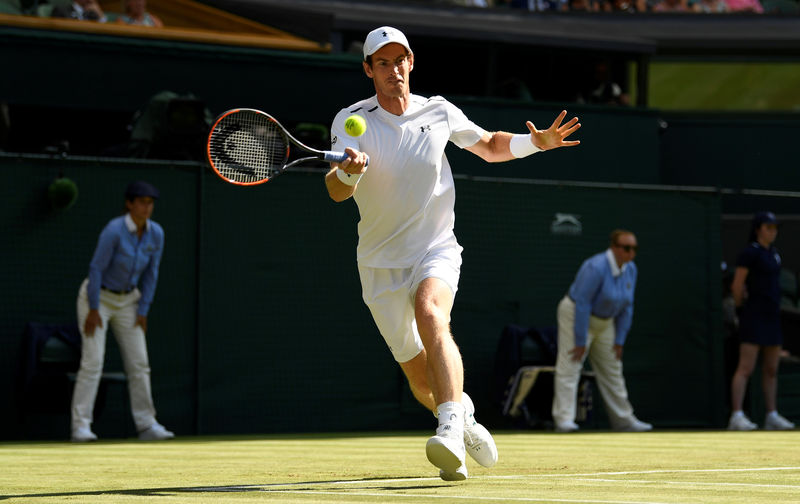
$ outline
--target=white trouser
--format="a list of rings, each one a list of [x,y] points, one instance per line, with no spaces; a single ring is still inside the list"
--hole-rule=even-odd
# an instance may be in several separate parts
[[[84,333],[84,326],[89,310],[87,291],[88,280],[85,280],[80,288],[77,300],[77,315],[79,328],[82,336],[82,354],[73,394],[72,405],[72,429],[89,428],[93,418],[93,411],[104,362],[107,330],[110,324],[120,349],[128,385],[132,415],[137,431],[146,430],[156,422],[151,390],[150,371],[144,330],[136,324],[138,301],[141,294],[137,288],[127,294],[115,294],[101,289],[99,311],[104,326],[96,328],[94,335],[90,337]]]
[[[624,428],[634,420],[633,409],[628,399],[625,382],[622,371],[622,363],[614,354],[615,327],[613,319],[601,319],[591,315],[587,334],[586,349],[583,358],[580,362],[574,361],[570,352],[575,346],[574,322],[575,316],[575,303],[566,295],[558,305],[557,313],[558,329],[558,353],[555,372],[552,416],[557,425],[575,421],[578,384],[585,359],[588,356],[599,390],[604,401],[612,428]]]

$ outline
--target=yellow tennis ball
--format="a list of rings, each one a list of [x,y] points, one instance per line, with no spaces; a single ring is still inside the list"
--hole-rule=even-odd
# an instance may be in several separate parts
[[[361,115],[353,114],[348,117],[345,121],[345,129],[347,133],[351,136],[356,137],[363,135],[366,131],[367,126],[365,120]]]

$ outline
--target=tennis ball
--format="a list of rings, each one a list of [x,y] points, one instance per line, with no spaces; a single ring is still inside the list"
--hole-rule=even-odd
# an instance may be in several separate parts
[[[348,117],[345,121],[345,129],[347,133],[351,136],[356,137],[363,135],[366,131],[366,122],[364,118],[357,114],[353,114]]]
[[[74,204],[78,195],[77,185],[71,180],[65,177],[55,179],[48,188],[48,197],[53,208],[57,210],[66,210]]]

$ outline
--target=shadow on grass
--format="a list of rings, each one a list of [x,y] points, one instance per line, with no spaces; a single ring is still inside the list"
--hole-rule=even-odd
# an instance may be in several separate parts
[[[228,493],[251,492],[278,492],[287,490],[300,491],[309,491],[322,490],[320,486],[329,491],[335,489],[346,495],[348,487],[341,487],[342,484],[353,483],[382,482],[387,478],[361,478],[349,480],[329,480],[243,485],[200,486],[196,487],[170,487],[135,489],[102,490],[92,491],[62,492],[54,492],[8,495],[0,495],[0,500],[28,498],[96,496],[103,495],[130,495],[150,497],[162,496],[166,497],[179,493],[198,493],[213,492]],[[438,483],[434,484],[406,485],[402,486],[372,485],[359,487],[364,489],[390,491],[405,490],[418,490],[453,486],[450,484]],[[427,477],[399,477],[390,479],[400,483],[406,481],[440,481],[439,478]]]

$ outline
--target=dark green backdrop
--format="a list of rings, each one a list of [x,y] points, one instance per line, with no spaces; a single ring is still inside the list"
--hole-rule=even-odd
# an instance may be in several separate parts
[[[163,190],[154,215],[167,231],[166,249],[148,336],[158,417],[179,434],[368,429],[431,427],[432,418],[414,403],[361,302],[354,259],[356,210],[351,201],[336,205],[327,198],[320,173],[294,172],[266,185],[248,189],[226,185],[198,164],[0,154],[0,196],[4,203],[1,256],[3,287],[0,302],[0,401],[11,413],[0,416],[1,437],[68,437],[68,412],[31,417],[15,406],[25,322],[68,322],[74,319],[75,296],[102,226],[122,209],[122,189],[131,180],[145,177]],[[488,165],[455,148],[448,154],[457,173],[457,235],[465,248],[462,280],[453,315],[453,329],[465,357],[467,386],[488,426],[506,426],[491,401],[490,385],[496,343],[505,324],[553,325],[555,308],[584,258],[605,248],[608,231],[618,226],[635,230],[641,244],[636,314],[625,358],[629,390],[639,416],[660,426],[723,426],[727,412],[720,321],[720,213],[728,208],[742,214],[770,206],[781,213],[798,213],[797,199],[676,187],[692,185],[799,191],[800,182],[791,162],[800,115],[663,114],[658,111],[569,105],[569,112],[581,117],[580,146],[501,165]],[[195,94],[215,113],[240,105],[265,109],[286,123],[315,122],[327,125],[337,110],[373,92],[353,55],[305,55],[275,51],[0,27],[0,58],[13,72],[0,81],[0,97],[12,110],[11,140],[41,147],[66,138],[76,148],[95,136],[118,142],[128,117],[161,90]],[[565,105],[449,97],[484,128],[523,132],[525,119],[546,127]],[[118,387],[108,390],[108,405],[95,428],[101,436],[132,434]],[[61,170],[79,184],[78,204],[61,213],[49,209],[45,189]],[[426,79],[425,66],[443,55],[429,54],[414,67],[415,93],[447,95],[446,84]],[[557,212],[579,215],[583,228],[581,236],[552,235],[549,230]],[[112,343],[107,368],[119,370],[119,359]]]
[[[5,238],[0,259],[5,268],[0,320],[2,403],[13,404],[23,328],[27,321],[68,322],[74,319],[75,297],[102,226],[122,209],[122,190],[128,181],[144,177],[163,192],[153,216],[166,230],[166,246],[148,337],[158,418],[180,434],[408,428],[430,426],[433,419],[415,404],[361,301],[354,258],[357,212],[351,201],[336,205],[326,195],[320,172],[291,173],[262,186],[241,189],[224,183],[202,166],[191,164],[1,156],[0,161],[0,195],[5,203],[2,226]],[[510,322],[540,327],[555,324],[554,309],[584,258],[605,248],[609,231],[617,226],[636,230],[641,244],[636,313],[625,359],[630,394],[639,415],[664,427],[718,425],[724,415],[719,322],[719,197],[715,193],[538,183],[458,176],[456,233],[465,248],[462,279],[453,314],[453,330],[465,357],[467,385],[487,425],[505,426],[490,398],[495,349],[503,327]],[[64,413],[36,419],[34,433],[15,415],[3,415],[2,431],[10,438],[26,436],[67,437],[68,416]],[[45,189],[61,170],[79,186],[79,201],[65,212],[50,210]],[[581,236],[553,235],[550,230],[556,213],[574,213],[582,223]],[[128,419],[109,407],[98,422],[98,432],[114,436]],[[557,152],[548,157],[517,162],[532,167],[560,162]],[[119,358],[111,347],[107,367],[118,366]]]

